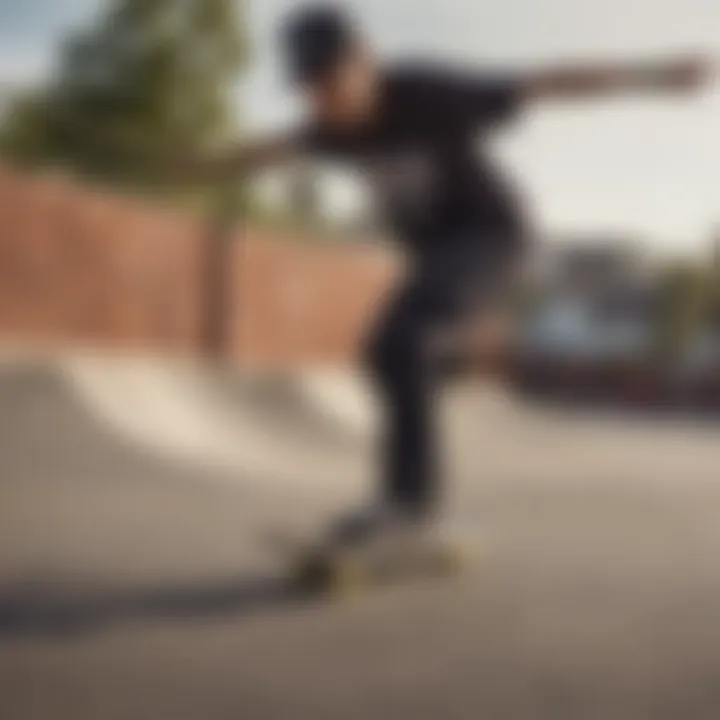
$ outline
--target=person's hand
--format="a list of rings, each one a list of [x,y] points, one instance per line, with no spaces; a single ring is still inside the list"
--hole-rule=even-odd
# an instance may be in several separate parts
[[[712,79],[714,71],[714,66],[708,58],[701,56],[694,56],[675,61],[666,66],[662,74],[664,78],[662,84],[669,89],[689,92],[701,89],[707,85]]]

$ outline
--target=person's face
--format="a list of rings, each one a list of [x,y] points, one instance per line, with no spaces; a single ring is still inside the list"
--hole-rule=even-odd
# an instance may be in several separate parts
[[[369,120],[374,112],[379,78],[378,71],[371,55],[365,49],[359,48],[348,55],[334,70],[330,75],[304,87],[304,91],[309,100],[314,115],[323,122],[342,127],[360,124]]]

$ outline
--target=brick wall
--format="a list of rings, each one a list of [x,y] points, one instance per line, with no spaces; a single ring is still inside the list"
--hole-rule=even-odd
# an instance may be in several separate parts
[[[60,180],[41,179],[0,169],[0,343],[103,347],[186,354],[207,352],[208,327],[215,322],[208,268],[209,228],[201,220],[136,200],[78,188]],[[224,352],[235,360],[250,362],[346,362],[353,358],[358,339],[376,302],[396,270],[394,259],[378,247],[299,242],[270,236],[251,229],[237,230],[233,235],[224,267],[225,286],[221,332]]]
[[[256,361],[322,362],[341,363],[353,358],[375,307],[396,270],[393,258],[375,248],[366,246],[286,243],[251,233],[244,240],[235,244],[232,262],[231,309],[231,326],[229,336],[233,355]]]

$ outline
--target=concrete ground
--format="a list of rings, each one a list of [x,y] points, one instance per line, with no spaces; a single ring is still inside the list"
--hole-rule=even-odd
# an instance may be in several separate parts
[[[360,493],[369,472],[367,439],[345,436],[337,417],[321,422],[299,403],[262,413],[268,394],[232,397],[270,434],[272,462],[262,463],[257,438],[234,424],[236,448],[221,455],[216,447],[172,458],[171,447],[181,436],[166,435],[164,448],[139,443],[95,412],[65,375],[34,364],[0,370],[0,718],[4,720],[247,719],[484,718],[535,720],[713,720],[720,717],[720,425],[534,407],[472,388],[454,388],[446,412],[452,458],[451,514],[473,535],[484,555],[472,573],[447,583],[417,582],[341,602],[294,599],[281,590],[283,558],[267,539],[272,528],[314,526]],[[131,400],[139,416],[149,413],[150,395]]]

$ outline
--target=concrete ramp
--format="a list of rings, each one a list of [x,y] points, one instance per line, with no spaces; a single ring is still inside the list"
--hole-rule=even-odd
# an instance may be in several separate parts
[[[34,397],[46,409],[34,422],[32,433],[53,435],[55,429],[46,425],[51,416],[66,418],[63,429],[83,438],[84,444],[103,441],[166,463],[185,464],[208,470],[208,476],[238,481],[252,477],[279,488],[344,493],[360,487],[366,471],[370,423],[358,410],[362,401],[353,400],[351,384],[345,386],[331,373],[325,385],[322,373],[244,374],[189,362],[144,358],[71,355],[40,359],[14,358],[0,363],[0,397],[7,400],[1,405],[6,411],[8,396],[21,406]]]
[[[189,362],[145,357],[110,357],[85,354],[48,358],[8,358],[0,364],[0,421],[10,429],[18,417],[36,413],[28,431],[38,437],[73,434],[68,447],[113,444],[127,453],[141,454],[157,462],[199,469],[206,478],[326,495],[356,493],[373,488],[373,431],[376,411],[367,383],[360,377],[339,371],[315,370],[279,373],[246,373]],[[453,492],[509,484],[532,487],[607,485],[675,485],[681,477],[692,483],[714,482],[717,476],[717,434],[715,426],[529,406],[513,400],[500,390],[469,383],[449,388],[444,406],[444,425]]]

